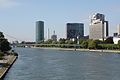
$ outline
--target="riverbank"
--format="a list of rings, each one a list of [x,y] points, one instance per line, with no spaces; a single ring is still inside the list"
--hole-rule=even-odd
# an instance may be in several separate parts
[[[31,48],[35,48],[48,49],[52,49],[65,50],[78,51],[85,51],[98,52],[109,52],[116,53],[120,53],[120,50],[101,50],[89,49],[81,49],[69,48],[62,48],[50,47],[49,48],[45,47],[33,47]]]
[[[15,61],[16,61],[17,57],[18,56],[12,56],[14,55],[10,56],[6,56],[5,57],[4,56],[5,60],[1,60],[2,62],[2,66],[0,68],[0,80],[4,80],[2,79],[4,78],[6,74],[9,70]],[[4,65],[4,66],[3,67],[3,65]]]

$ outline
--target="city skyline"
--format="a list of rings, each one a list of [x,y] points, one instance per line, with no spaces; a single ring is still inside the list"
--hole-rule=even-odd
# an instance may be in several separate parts
[[[58,35],[58,38],[65,38],[65,29],[66,23],[84,23],[85,25],[85,35],[88,35],[89,33],[89,27],[90,21],[89,16],[94,13],[100,13],[105,14],[106,18],[109,22],[110,26],[109,27],[110,35],[112,35],[115,31],[116,33],[116,27],[119,23],[120,24],[119,20],[120,14],[119,16],[120,10],[119,1],[117,0],[112,0],[108,2],[108,0],[93,0],[90,2],[87,1],[89,0],[78,0],[72,1],[74,0],[69,0],[63,1],[65,0],[58,1],[54,0],[50,1],[48,0],[40,1],[36,0],[38,1],[30,0],[32,1],[25,0],[27,1],[21,0],[15,0],[17,1],[9,0],[0,0],[0,10],[1,14],[0,23],[0,31],[2,31],[2,32],[10,35],[13,36],[19,40],[26,41],[35,41],[35,22],[41,20],[45,22],[45,39],[47,36],[47,31],[49,27],[51,36],[53,31],[54,30],[55,30],[57,35]],[[4,36],[10,40],[10,41],[15,40],[6,35]]]

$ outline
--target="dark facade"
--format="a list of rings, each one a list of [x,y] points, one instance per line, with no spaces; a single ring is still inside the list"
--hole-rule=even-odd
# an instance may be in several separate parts
[[[44,22],[42,21],[37,21],[36,24],[36,42],[44,41]]]
[[[77,39],[78,36],[80,38],[84,36],[84,24],[82,23],[67,23],[67,25],[66,29],[67,27],[66,32],[66,37],[68,40],[73,39]]]

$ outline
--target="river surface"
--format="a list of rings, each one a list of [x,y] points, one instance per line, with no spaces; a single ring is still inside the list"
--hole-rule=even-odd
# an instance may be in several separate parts
[[[120,80],[120,54],[114,53],[107,53],[93,52],[75,51],[54,50],[52,49],[41,49],[23,48],[15,48],[15,51],[19,53],[19,56],[17,60],[13,65],[6,75],[4,80]]]

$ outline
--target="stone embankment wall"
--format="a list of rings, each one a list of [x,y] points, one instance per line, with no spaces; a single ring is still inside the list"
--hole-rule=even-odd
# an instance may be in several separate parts
[[[9,56],[10,60],[9,58],[8,61],[4,64],[3,65],[5,66],[1,66],[0,69],[0,80],[4,80],[2,79],[4,78],[6,74],[9,70],[15,61],[16,61],[17,57],[18,56]],[[7,55],[6,58],[8,57]]]

